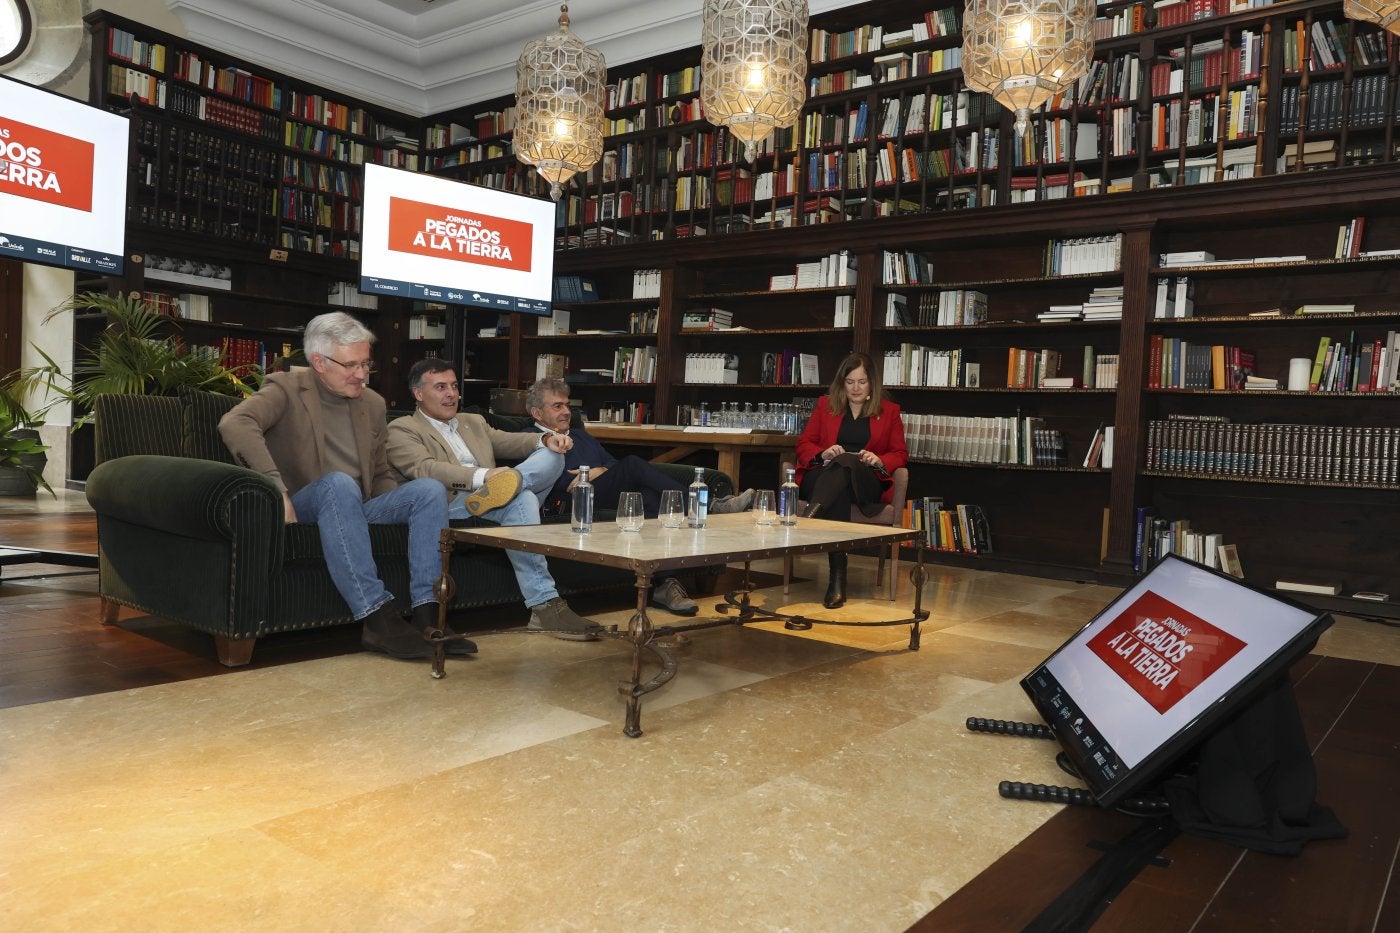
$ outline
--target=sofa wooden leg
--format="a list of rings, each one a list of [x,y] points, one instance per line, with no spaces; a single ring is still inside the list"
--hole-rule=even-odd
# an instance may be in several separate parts
[[[114,601],[103,598],[100,601],[100,622],[104,625],[112,625],[117,622],[120,609],[120,605]]]
[[[218,659],[221,664],[228,667],[246,666],[250,662],[256,638],[238,639],[232,639],[225,636],[214,636],[215,640]]]

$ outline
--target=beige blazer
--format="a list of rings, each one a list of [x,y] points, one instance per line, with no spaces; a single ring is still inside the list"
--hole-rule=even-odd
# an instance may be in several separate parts
[[[315,372],[307,368],[289,372],[269,374],[260,390],[223,416],[218,425],[223,441],[240,464],[268,476],[292,494],[327,474],[321,403]],[[351,400],[351,418],[360,465],[359,478],[365,500],[388,492],[398,486],[386,457],[386,402],[368,387],[359,399]]]
[[[482,416],[471,414],[457,414],[458,430],[477,463],[477,467],[462,467],[447,441],[422,412],[418,410],[412,415],[398,418],[389,424],[387,450],[390,465],[400,481],[425,477],[437,478],[452,492],[472,490],[471,482],[475,469],[496,467],[498,457],[517,461],[527,456],[540,446],[543,434],[507,432],[490,427]]]

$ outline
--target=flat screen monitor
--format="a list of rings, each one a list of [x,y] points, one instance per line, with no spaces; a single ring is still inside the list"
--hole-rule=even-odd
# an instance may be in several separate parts
[[[16,80],[0,77],[0,257],[112,275],[124,270],[125,224],[129,139],[129,119]]]
[[[372,294],[402,296],[430,301],[544,315],[552,313],[553,244],[555,209],[553,202],[413,172],[366,163],[363,193],[360,291]]]
[[[1331,623],[1331,617],[1252,587],[1235,578],[1170,554],[1104,609],[1020,682],[1023,688],[1059,740],[1069,758],[1100,804],[1107,806],[1154,781],[1215,728],[1243,709],[1254,694],[1308,650]]]

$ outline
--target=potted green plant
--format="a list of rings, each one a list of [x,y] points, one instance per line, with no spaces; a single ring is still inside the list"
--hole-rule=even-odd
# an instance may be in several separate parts
[[[47,459],[45,452],[48,448],[40,442],[38,427],[43,424],[43,412],[30,412],[22,404],[22,395],[12,388],[18,374],[12,374],[0,381],[0,496],[33,496],[40,487],[54,496],[54,491],[42,475]]]
[[[108,322],[91,345],[81,348],[70,374],[40,349],[45,364],[18,372],[11,383],[20,395],[35,389],[47,391],[52,404],[66,401],[75,405],[74,431],[90,421],[94,399],[101,394],[175,395],[184,386],[222,394],[249,395],[261,382],[263,372],[256,364],[233,369],[224,365],[224,354],[216,347],[190,345],[180,338],[177,325],[172,334],[172,320],[131,294],[82,293],[52,309],[45,318],[45,323],[68,311],[102,314]]]

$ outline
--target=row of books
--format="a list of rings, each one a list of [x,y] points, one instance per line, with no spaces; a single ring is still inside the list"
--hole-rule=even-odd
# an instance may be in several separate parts
[[[1053,239],[1048,242],[1045,251],[1043,271],[1046,276],[1061,276],[1121,271],[1122,243],[1122,233],[1108,235]]]
[[[798,262],[793,273],[770,275],[768,286],[770,291],[832,287],[854,287],[856,283],[856,257],[848,250],[842,250],[813,261]]]
[[[705,331],[728,330],[734,327],[732,311],[715,307],[707,308],[687,310],[682,314],[681,327],[682,331]]]
[[[1359,340],[1353,329],[1345,342],[1326,336],[1320,338],[1315,354],[1308,387],[1309,392],[1391,392],[1397,390],[1397,381],[1400,377],[1400,331],[1389,330],[1384,339]]]
[[[927,254],[911,251],[895,251],[885,250],[882,254],[882,284],[893,285],[933,284],[933,265]]]
[[[407,339],[412,340],[443,340],[446,336],[446,320],[440,315],[412,315],[408,318]]]
[[[1236,346],[1193,343],[1186,340],[1155,334],[1150,338],[1147,380],[1148,388],[1184,388],[1226,390],[1243,390],[1248,388],[1248,377],[1255,373],[1255,353]]]
[[[600,297],[596,283],[591,277],[576,275],[557,275],[554,279],[552,293],[553,301],[571,303],[596,301]]]
[[[687,353],[684,360],[683,381],[688,384],[738,384],[739,358],[737,354],[721,353]]]
[[[1145,468],[1151,470],[1217,477],[1372,485],[1394,487],[1400,479],[1400,427],[1277,423],[1246,424],[1200,418],[1176,417],[1148,422]]]
[[[1048,427],[1043,418],[1032,416],[979,416],[944,414],[918,414],[903,412],[902,419],[905,429],[906,445],[912,458],[970,463],[1049,466],[1063,466],[1068,464],[1067,440],[1062,430]]]
[[[327,304],[350,308],[365,309],[378,309],[378,296],[360,292],[356,283],[344,281],[336,281],[327,286]]]
[[[1164,556],[1173,554],[1209,567],[1222,570],[1240,579],[1244,577],[1236,546],[1225,542],[1223,534],[1215,532],[1203,532],[1192,529],[1190,519],[1168,519],[1157,515],[1153,507],[1145,506],[1136,510],[1134,536],[1134,571],[1143,573],[1150,569]]]
[[[620,347],[614,352],[613,381],[619,383],[653,384],[656,379],[657,347],[652,346]]]
[[[649,403],[641,401],[609,401],[600,403],[595,421],[603,423],[620,424],[641,424],[648,423],[651,417],[651,407]]]
[[[936,349],[905,342],[896,350],[890,350],[883,353],[882,382],[888,386],[961,387],[976,387],[980,385],[980,364],[964,360],[964,349]]]
[[[921,497],[906,500],[901,522],[903,527],[923,532],[920,542],[924,547],[934,550],[975,554],[993,553],[989,522],[984,509],[980,505],[966,504],[946,506],[940,497]]]
[[[927,292],[920,294],[916,312],[916,319],[919,326],[969,326],[986,323],[988,319],[988,293],[973,289],[944,289],[935,293]]]
[[[821,385],[819,362],[819,357],[815,354],[785,349],[780,351],[763,353],[760,359],[759,382],[766,385]]]
[[[817,28],[812,29],[810,35],[810,61],[815,64],[900,46],[913,42],[922,42],[937,37],[958,35],[961,29],[958,10],[952,7],[926,12],[923,17],[906,28],[888,29],[881,25],[862,25],[850,30],[835,33]]]

